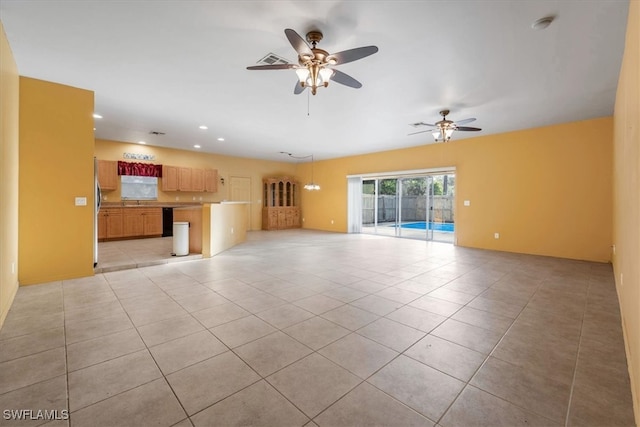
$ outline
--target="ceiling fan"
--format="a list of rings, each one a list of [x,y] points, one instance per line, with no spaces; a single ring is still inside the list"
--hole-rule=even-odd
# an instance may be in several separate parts
[[[291,69],[295,70],[299,80],[296,84],[293,94],[299,94],[307,87],[311,88],[311,93],[315,95],[318,87],[327,87],[331,80],[349,87],[356,88],[362,87],[361,83],[352,77],[332,67],[361,59],[379,51],[375,45],[351,49],[331,54],[324,50],[316,47],[317,43],[322,40],[323,34],[319,31],[311,31],[306,34],[306,41],[295,31],[291,29],[284,29],[285,34],[291,44],[298,55],[298,64],[281,64],[249,66],[247,70],[268,70]]]
[[[474,127],[460,126],[461,125],[475,121],[475,118],[468,118],[455,122],[447,119],[446,116],[451,112],[448,110],[443,110],[439,112],[443,119],[433,124],[421,122],[414,123],[409,125],[417,128],[423,126],[431,128],[417,132],[411,133],[409,135],[419,134],[420,133],[431,132],[436,142],[440,141],[443,142],[449,141],[454,131],[481,131],[482,129]]]

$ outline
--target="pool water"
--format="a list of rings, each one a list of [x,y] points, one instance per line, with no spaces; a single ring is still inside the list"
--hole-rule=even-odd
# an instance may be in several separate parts
[[[439,223],[429,222],[428,225],[430,230],[445,232],[454,232],[454,223]],[[427,222],[421,221],[422,222],[405,223],[400,225],[401,228],[404,228],[420,230],[426,230]]]

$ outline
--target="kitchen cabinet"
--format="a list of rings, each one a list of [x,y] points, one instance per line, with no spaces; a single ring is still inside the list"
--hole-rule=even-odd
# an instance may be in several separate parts
[[[117,189],[118,182],[117,167],[117,162],[115,161],[97,160],[98,181],[100,185],[102,191],[112,191]]]
[[[121,208],[102,208],[98,215],[98,239],[100,240],[121,238],[124,237],[123,222],[123,213]]]
[[[192,169],[187,167],[178,167],[178,191],[192,191]]]
[[[123,208],[123,237],[130,237],[139,236],[143,235],[143,218],[141,208]]]
[[[183,167],[163,165],[162,187],[162,191],[205,192],[217,192],[218,172],[214,169],[207,169]]]
[[[202,169],[193,168],[191,172],[192,174],[192,182],[191,191],[198,192],[204,192],[205,190],[204,170]]]
[[[218,176],[218,171],[214,169],[208,169],[204,171],[204,192],[217,192]]]
[[[142,213],[143,219],[143,236],[157,236],[162,235],[163,229],[162,208],[144,208]]]
[[[123,208],[123,237],[157,236],[162,235],[162,208],[130,207],[128,208]]]
[[[99,241],[152,236],[161,236],[163,232],[162,207],[125,207],[121,208],[111,207],[101,209],[98,215],[98,239]]]
[[[108,216],[104,215],[103,211],[100,211],[98,215],[98,240],[101,241],[105,239],[106,239],[107,231],[107,217]]]
[[[263,180],[263,195],[264,199],[262,229],[267,230],[297,228],[301,227],[300,216],[300,208],[298,205],[298,183],[289,177],[280,177],[276,178],[268,178]]]
[[[163,165],[162,170],[162,191],[178,191],[178,168],[174,166]]]

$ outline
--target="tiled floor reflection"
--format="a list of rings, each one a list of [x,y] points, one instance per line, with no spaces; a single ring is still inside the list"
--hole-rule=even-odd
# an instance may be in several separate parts
[[[388,426],[634,426],[630,388],[611,265],[461,248],[448,244],[373,236],[292,230],[279,232],[250,232],[248,241],[213,258],[101,273],[94,277],[22,287],[0,333],[0,409],[70,410],[70,421],[58,420],[54,425],[89,426],[208,425],[325,426],[383,425]],[[21,425],[1,418],[0,425]],[[33,420],[24,425],[41,425],[44,420]]]

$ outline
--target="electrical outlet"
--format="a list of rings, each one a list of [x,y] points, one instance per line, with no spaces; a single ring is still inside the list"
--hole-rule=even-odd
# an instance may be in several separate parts
[[[466,206],[470,206],[470,201],[468,200],[464,200],[463,205]]]
[[[616,244],[612,245],[612,249],[613,255],[616,255],[616,245],[614,245]]]
[[[234,229],[235,228],[231,227],[231,234],[234,234]]]
[[[85,197],[75,197],[75,206],[86,206],[87,204],[87,198]]]
[[[11,273],[12,275],[15,274],[15,262],[12,262],[11,265]]]
[[[500,234],[496,232],[495,234],[494,232],[494,239],[498,239],[500,238]]]
[[[332,224],[334,224],[334,220],[332,218],[331,223]]]

